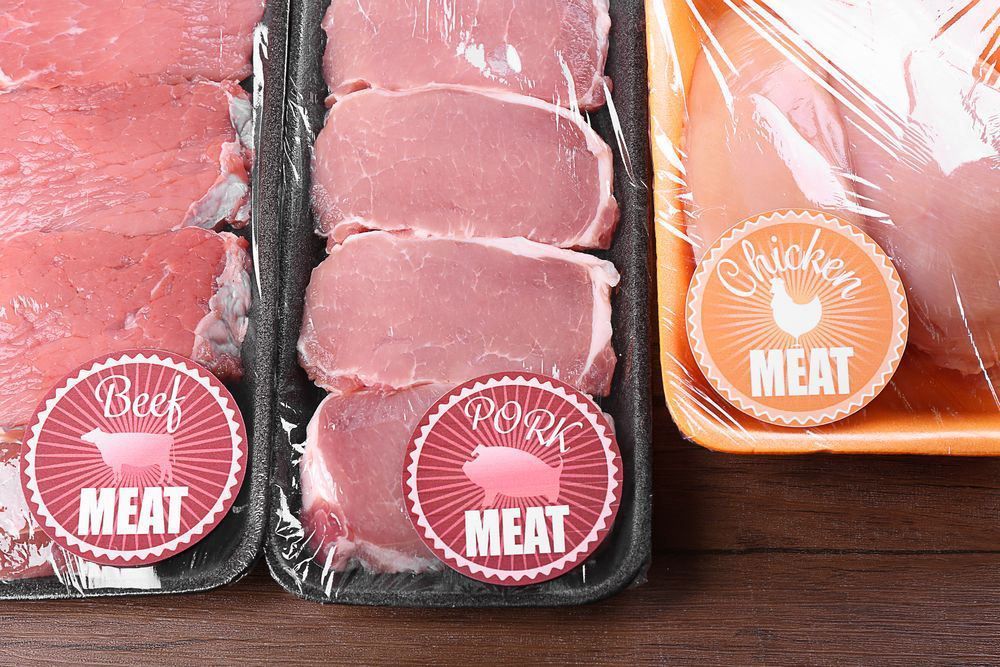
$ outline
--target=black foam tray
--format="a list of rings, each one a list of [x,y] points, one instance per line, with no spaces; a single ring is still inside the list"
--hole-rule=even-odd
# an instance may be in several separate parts
[[[541,606],[583,604],[615,594],[642,577],[649,560],[651,520],[649,303],[651,284],[649,265],[650,235],[649,151],[644,6],[642,0],[611,0],[612,28],[607,73],[613,80],[613,102],[620,122],[621,140],[619,144],[609,107],[590,115],[592,125],[615,151],[615,195],[621,207],[620,227],[611,250],[598,254],[614,262],[623,278],[613,300],[614,347],[620,357],[610,397],[599,402],[613,417],[625,467],[623,496],[616,522],[604,544],[581,566],[552,581],[520,588],[481,583],[449,570],[422,574],[375,574],[359,569],[324,577],[320,565],[311,559],[296,522],[301,506],[296,465],[308,422],[323,395],[298,366],[296,347],[310,272],[324,256],[322,240],[315,235],[309,196],[311,148],[324,121],[326,89],[320,65],[326,39],[320,24],[330,0],[292,0],[289,23],[289,49],[286,121],[286,173],[281,276],[282,296],[279,308],[276,424],[274,430],[274,465],[270,493],[271,518],[265,553],[273,577],[286,589],[306,599],[320,602],[404,606]]]

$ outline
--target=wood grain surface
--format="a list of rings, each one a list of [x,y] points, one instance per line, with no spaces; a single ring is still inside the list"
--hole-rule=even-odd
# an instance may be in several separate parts
[[[55,662],[118,664],[272,664],[581,663],[737,665],[748,664],[1000,664],[1000,461],[932,458],[854,458],[846,457],[744,458],[712,453],[682,441],[662,406],[655,415],[655,554],[646,583],[601,604],[575,609],[503,610],[405,610],[316,605],[298,600],[272,584],[263,565],[241,583],[212,593],[186,596],[48,603],[7,603],[0,607],[0,663]]]

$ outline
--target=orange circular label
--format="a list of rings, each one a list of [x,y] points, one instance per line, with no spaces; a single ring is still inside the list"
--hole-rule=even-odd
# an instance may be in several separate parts
[[[758,419],[781,426],[815,426],[837,421],[861,409],[885,387],[898,366],[907,341],[908,311],[902,283],[888,256],[873,240],[852,225],[836,217],[813,211],[781,210],[744,220],[713,245],[694,273],[687,301],[688,337],[697,362],[714,388],[734,406]]]

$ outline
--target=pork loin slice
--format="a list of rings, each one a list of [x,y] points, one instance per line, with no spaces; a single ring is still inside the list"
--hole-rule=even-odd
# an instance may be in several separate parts
[[[430,83],[464,84],[526,94],[567,107],[578,104],[584,110],[596,109],[605,103],[605,67],[610,26],[609,0],[489,0],[333,0],[322,24],[328,37],[323,66],[332,99],[366,87],[400,90]]]
[[[97,229],[132,234],[148,234],[189,226],[214,228],[226,222],[241,224],[248,220],[248,166],[251,156],[241,136],[251,140],[251,108],[245,92],[236,84],[200,81],[175,85],[121,85],[85,88],[19,89],[0,96],[0,230],[2,235],[29,230]]]
[[[437,561],[413,529],[403,502],[401,478],[406,447],[412,431],[428,408],[450,388],[442,385],[425,385],[397,392],[370,390],[328,396],[320,405],[308,426],[305,452],[300,464],[303,509],[301,516],[306,538],[317,553],[317,558],[325,570],[342,571],[359,562],[371,570],[381,572],[420,572],[435,566]]]
[[[362,387],[402,388],[425,383],[457,384],[484,373],[525,370],[557,377],[592,395],[608,394],[616,360],[611,344],[610,294],[620,277],[611,263],[584,254],[519,239],[478,239],[464,240],[408,237],[377,231],[351,236],[314,270],[307,292],[299,350],[302,365],[320,387],[343,392]]]
[[[411,230],[419,234],[458,237],[522,237],[567,248],[606,248],[611,240],[619,213],[613,194],[613,159],[611,149],[577,114],[527,96],[478,90],[461,86],[430,86],[403,92],[369,90],[349,96],[334,105],[316,142],[313,169],[313,200],[321,233],[337,243],[359,229]]]
[[[250,299],[249,260],[246,241],[227,233],[217,234],[195,228],[154,236],[129,237],[101,231],[29,232],[0,241],[0,424],[14,426],[26,425],[42,396],[69,371],[92,358],[128,348],[154,348],[193,357],[225,380],[241,376],[240,346],[246,331]]]
[[[0,90],[17,86],[50,87],[68,83],[79,85],[118,83],[147,77],[175,82],[200,77],[211,80],[242,79],[251,74],[251,55],[254,26],[260,21],[263,11],[263,0],[130,0],[124,3],[95,0],[5,0],[0,17]]]

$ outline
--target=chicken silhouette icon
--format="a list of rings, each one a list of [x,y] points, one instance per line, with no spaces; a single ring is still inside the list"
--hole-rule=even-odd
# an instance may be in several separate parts
[[[785,281],[779,277],[771,280],[771,306],[773,318],[777,326],[786,333],[794,337],[798,346],[800,337],[808,333],[818,326],[823,316],[823,306],[817,295],[810,302],[803,304],[796,303],[787,292]]]

